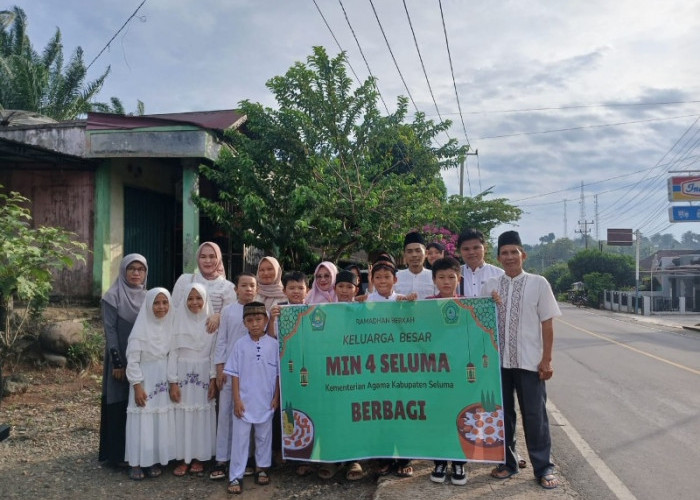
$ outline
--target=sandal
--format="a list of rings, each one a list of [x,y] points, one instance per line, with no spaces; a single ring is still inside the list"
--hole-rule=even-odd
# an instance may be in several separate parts
[[[156,478],[160,476],[161,476],[162,472],[160,465],[156,464],[154,464],[154,465],[145,469],[146,471],[146,476],[149,478]]]
[[[174,468],[173,472],[173,476],[174,475],[178,477],[182,477],[186,475],[189,469],[189,465],[183,462],[182,462]]]
[[[391,463],[385,463],[378,468],[376,472],[377,476],[382,477],[390,474],[392,470],[393,464]]]
[[[242,480],[238,479],[233,479],[235,480],[230,481],[227,488],[227,492],[230,494],[241,494],[243,490],[243,484]]]
[[[324,463],[319,467],[318,474],[319,478],[326,480],[333,478],[340,469],[341,468],[338,464],[334,463]]]
[[[559,482],[555,475],[550,473],[544,475],[539,478],[538,482],[541,487],[545,489],[554,489],[559,486]]]
[[[143,480],[145,476],[143,470],[138,466],[134,466],[136,467],[130,467],[129,472],[129,479],[137,481]]]
[[[398,467],[396,472],[396,476],[403,478],[413,477],[413,467],[410,465],[409,465],[402,467]]]
[[[296,467],[296,475],[302,477],[309,475],[313,473],[313,468],[308,464],[302,464]]]
[[[246,466],[244,470],[244,477],[253,476],[255,473],[255,469],[251,466]]]
[[[513,471],[503,463],[495,468],[490,473],[491,477],[501,480],[507,479],[518,473],[518,471]]]
[[[203,463],[197,460],[193,460],[192,462],[189,470],[190,474],[200,477],[204,474],[204,468]]]
[[[255,483],[261,486],[265,486],[270,484],[270,480],[269,476],[265,470],[259,470],[254,473],[254,479]]]
[[[352,481],[356,481],[362,479],[364,476],[364,472],[361,466],[358,462],[353,462],[347,471],[345,476],[347,480]]]
[[[226,462],[216,462],[212,468],[210,473],[209,478],[213,480],[218,480],[226,478]]]

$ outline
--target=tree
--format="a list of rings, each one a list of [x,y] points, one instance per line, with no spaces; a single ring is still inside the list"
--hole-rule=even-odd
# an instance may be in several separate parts
[[[377,106],[378,94],[374,81],[370,78],[354,89],[347,73],[344,53],[330,59],[322,47],[316,47],[305,63],[296,63],[284,75],[272,78],[266,83],[278,103],[276,110],[243,100],[239,109],[248,116],[245,128],[227,134],[231,147],[212,168],[203,167],[201,172],[219,188],[218,200],[198,199],[199,206],[216,222],[233,232],[234,237],[276,255],[288,267],[303,268],[320,256],[334,261],[359,249],[371,250],[381,247],[391,250],[399,250],[404,232],[437,221],[441,226],[447,194],[440,172],[456,165],[468,150],[451,140],[439,148],[431,145],[434,138],[449,127],[449,123],[434,123],[418,112],[411,123],[405,123],[408,100],[399,97],[397,111],[382,117]]]
[[[81,47],[76,48],[67,65],[64,65],[63,47],[60,29],[56,31],[40,55],[35,51],[26,33],[27,19],[23,10],[15,6],[12,11],[0,11],[0,108],[30,111],[34,111],[59,121],[75,119],[80,115],[95,110],[110,112],[118,112],[119,106],[123,114],[123,105],[117,106],[113,97],[111,105],[91,102],[99,92],[110,71],[109,66],[96,80],[86,81],[87,69],[83,60],[83,52]]]
[[[609,273],[592,272],[583,276],[583,281],[587,297],[587,301],[588,305],[593,307],[598,308],[602,300],[604,290],[612,290],[616,287],[613,275]]]
[[[571,286],[574,280],[566,263],[561,262],[548,267],[543,273],[544,277],[548,280],[551,285],[554,292],[557,293],[562,293],[571,289]]]
[[[551,232],[547,235],[543,236],[539,238],[540,243],[544,245],[547,244],[554,242],[555,238],[555,234]]]
[[[634,259],[629,256],[604,253],[597,250],[585,250],[578,253],[568,262],[568,266],[575,281],[583,281],[586,274],[597,272],[602,274],[607,273],[611,275],[615,287],[620,288],[634,285],[635,281],[635,266]]]
[[[30,211],[25,206],[30,200],[13,191],[8,194],[0,192],[0,271],[0,363],[12,350],[15,343],[23,334],[27,319],[31,312],[37,312],[47,303],[51,289],[52,272],[71,266],[76,259],[84,261],[83,254],[87,246],[77,240],[77,235],[55,227],[46,227],[32,228]],[[14,308],[15,297],[23,302],[24,306],[18,315]]]

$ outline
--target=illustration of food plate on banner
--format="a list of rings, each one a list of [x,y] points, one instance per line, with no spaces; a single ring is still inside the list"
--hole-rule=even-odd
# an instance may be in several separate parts
[[[292,460],[331,462],[378,457],[402,457],[503,463],[505,457],[504,428],[495,308],[490,298],[442,299],[400,303],[330,304],[282,307],[278,325],[280,348],[281,398],[283,457]]]

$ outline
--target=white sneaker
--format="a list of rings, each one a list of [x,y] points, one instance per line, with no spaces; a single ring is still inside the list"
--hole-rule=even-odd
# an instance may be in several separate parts
[[[453,462],[452,467],[451,483],[454,485],[465,485],[467,482],[467,473],[463,464],[454,464]]]
[[[430,478],[431,481],[437,483],[444,483],[446,478],[446,467],[447,469],[446,463],[441,462],[436,464],[433,472],[431,473]]]

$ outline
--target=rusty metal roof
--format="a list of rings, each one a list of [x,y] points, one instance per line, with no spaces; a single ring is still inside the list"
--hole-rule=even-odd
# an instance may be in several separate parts
[[[105,113],[89,112],[87,118],[87,130],[103,130],[130,129],[179,125],[185,124],[211,130],[221,131],[232,128],[237,128],[245,122],[246,116],[235,110],[220,110],[218,111],[204,111],[177,113],[158,114],[138,116],[130,116]]]

